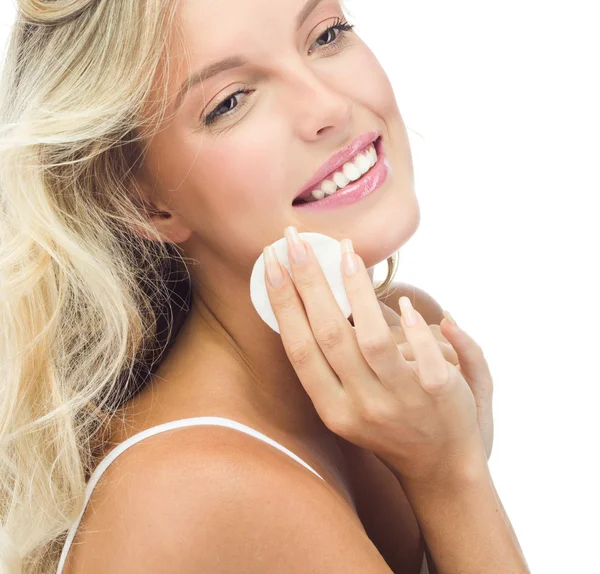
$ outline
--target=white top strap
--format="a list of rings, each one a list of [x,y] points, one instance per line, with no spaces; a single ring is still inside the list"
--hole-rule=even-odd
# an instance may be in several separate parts
[[[267,443],[283,452],[304,466],[320,478],[324,480],[313,468],[288,449],[260,432],[248,426],[233,420],[221,417],[194,417],[171,421],[144,430],[131,436],[116,447],[98,464],[87,483],[83,508],[70,529],[62,551],[58,567],[57,574],[61,574],[71,545],[93,490],[106,468],[121,454],[128,448],[146,438],[169,430],[187,426],[206,425],[213,425],[233,428],[252,436]]]

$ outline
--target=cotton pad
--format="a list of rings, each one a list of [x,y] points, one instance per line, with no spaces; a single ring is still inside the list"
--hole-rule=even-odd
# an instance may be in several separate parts
[[[351,313],[351,307],[345,291],[341,269],[341,249],[340,242],[333,238],[322,234],[310,232],[301,232],[299,237],[310,244],[323,271],[332,292],[344,316],[348,318]],[[279,334],[279,327],[268,297],[265,281],[265,266],[264,257],[262,252],[254,265],[250,280],[250,293],[252,302],[256,310],[265,323]],[[293,279],[291,268],[288,257],[286,237],[284,237],[272,244],[279,261],[287,270]]]

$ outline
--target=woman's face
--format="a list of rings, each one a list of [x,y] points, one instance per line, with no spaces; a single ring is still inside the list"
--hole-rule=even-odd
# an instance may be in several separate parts
[[[220,71],[193,85],[176,107],[174,96],[169,112],[177,112],[151,144],[146,164],[160,198],[161,207],[173,217],[155,220],[158,227],[179,243],[185,254],[205,264],[248,271],[264,247],[283,237],[284,227],[294,224],[299,230],[323,233],[339,239],[349,236],[368,267],[385,259],[407,241],[419,225],[419,209],[414,193],[412,162],[406,131],[388,78],[371,51],[352,30],[342,31],[346,20],[338,0],[184,0],[179,13],[188,59],[175,47],[177,73],[170,89],[173,97],[189,76],[220,60],[236,58],[246,63]],[[355,203],[326,210],[310,211],[291,205],[298,193],[330,157],[362,135],[377,132],[389,163],[387,178],[378,189]]]

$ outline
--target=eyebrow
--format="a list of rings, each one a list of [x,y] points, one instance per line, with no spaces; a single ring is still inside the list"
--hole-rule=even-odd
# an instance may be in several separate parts
[[[200,71],[192,74],[183,82],[176,95],[174,106],[175,112],[179,109],[186,94],[196,85],[205,81],[218,74],[231,69],[242,67],[248,63],[247,59],[239,55],[235,55],[209,65],[204,68]],[[310,15],[322,0],[308,0],[296,18],[296,30],[300,29]]]

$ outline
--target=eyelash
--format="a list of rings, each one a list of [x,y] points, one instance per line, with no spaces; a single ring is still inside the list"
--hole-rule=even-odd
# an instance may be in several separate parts
[[[238,111],[243,108],[244,104],[240,104],[231,110],[223,114],[216,113],[222,105],[239,94],[247,94],[253,91],[249,88],[245,88],[237,91],[231,94],[217,105],[203,120],[203,124],[208,127],[220,119],[234,115]],[[340,32],[331,43],[325,45],[326,51],[330,47],[337,51],[346,37],[346,33],[351,31],[355,26],[350,24],[344,19],[338,18],[335,22],[324,31],[317,39],[317,40],[336,29]]]

